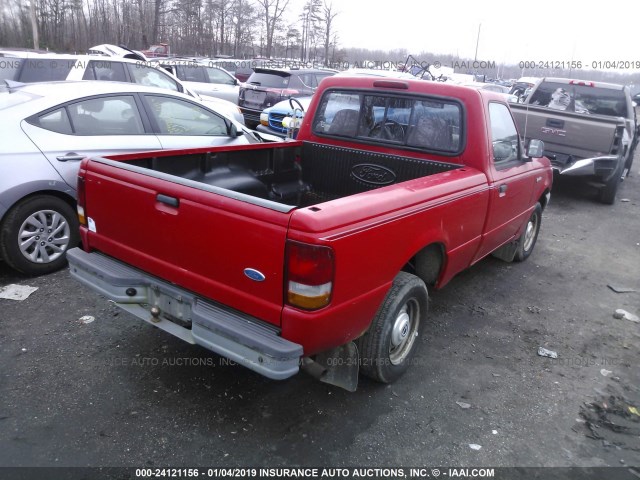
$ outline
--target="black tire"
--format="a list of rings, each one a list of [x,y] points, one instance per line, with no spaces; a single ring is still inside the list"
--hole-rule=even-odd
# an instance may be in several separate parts
[[[598,195],[598,201],[601,203],[610,205],[614,204],[618,188],[621,182],[621,173],[616,171],[615,175],[599,190]]]
[[[636,146],[635,141],[634,144],[631,149],[628,155],[627,162],[626,160],[625,167],[626,173],[625,177],[629,177],[631,172],[631,170],[633,163],[635,154]]]
[[[391,288],[377,312],[367,333],[357,340],[360,356],[360,371],[368,377],[382,383],[390,383],[396,380],[407,370],[417,349],[419,332],[427,317],[428,301],[428,294],[427,287],[421,279],[414,275],[401,271],[395,278]]]
[[[514,262],[521,262],[527,259],[531,254],[536,244],[541,224],[542,214],[542,208],[540,203],[537,203],[528,221],[524,231],[518,241],[516,252],[514,258]]]
[[[62,199],[47,195],[39,195],[22,200],[8,212],[0,230],[0,250],[7,264],[16,270],[28,275],[40,275],[52,272],[62,268],[67,264],[66,251],[79,245],[79,226],[76,214],[72,207]],[[29,238],[32,242],[22,242]]]

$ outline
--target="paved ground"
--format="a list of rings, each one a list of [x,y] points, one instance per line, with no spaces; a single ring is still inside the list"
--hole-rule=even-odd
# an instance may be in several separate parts
[[[40,288],[25,301],[0,300],[0,465],[63,466],[281,466],[285,465],[356,466],[606,466],[640,465],[640,324],[612,318],[618,307],[640,315],[640,174],[637,161],[634,176],[623,183],[620,198],[629,199],[609,207],[593,202],[593,193],[569,181],[558,184],[545,214],[539,242],[531,258],[523,264],[506,264],[490,257],[453,280],[444,290],[431,294],[431,312],[414,367],[397,383],[389,387],[363,380],[357,393],[348,393],[301,375],[284,382],[269,381],[241,367],[221,364],[220,358],[198,347],[190,346],[122,312],[70,279],[67,270],[39,278],[22,278],[0,263],[0,286],[16,283]],[[556,360],[536,355],[540,346],[558,352]],[[636,293],[614,293],[607,284],[633,288]],[[86,324],[79,319],[88,314],[96,320]]]

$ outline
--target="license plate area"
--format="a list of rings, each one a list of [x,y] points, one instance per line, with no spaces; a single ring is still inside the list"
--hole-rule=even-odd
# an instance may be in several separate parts
[[[194,298],[190,296],[186,296],[178,292],[174,292],[164,287],[157,285],[151,285],[148,290],[148,302],[147,307],[150,311],[153,319],[161,320],[165,319],[185,328],[191,329],[192,323],[192,307]]]

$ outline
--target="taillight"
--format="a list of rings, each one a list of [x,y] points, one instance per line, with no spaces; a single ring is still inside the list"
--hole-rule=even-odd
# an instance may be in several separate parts
[[[294,89],[286,89],[268,88],[266,91],[269,93],[275,93],[281,96],[282,97],[289,97],[301,94],[298,90]]]
[[[287,241],[286,250],[286,274],[285,285],[287,293],[287,303],[292,306],[308,310],[315,310],[324,307],[330,303],[332,293],[334,272],[334,256],[333,251],[330,247],[313,245],[292,241]]]
[[[77,211],[78,217],[80,224],[85,226],[87,225],[85,212],[86,194],[84,171],[81,170],[78,175],[77,180]]]

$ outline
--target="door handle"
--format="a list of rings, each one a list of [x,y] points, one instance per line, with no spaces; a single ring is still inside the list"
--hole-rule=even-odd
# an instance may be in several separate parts
[[[506,195],[506,192],[508,188],[508,185],[507,184],[503,184],[498,187],[499,196],[501,197]]]
[[[161,194],[158,194],[156,198],[157,201],[159,202],[175,208],[179,208],[179,199],[177,198]]]
[[[86,157],[78,154],[74,152],[70,152],[65,155],[56,157],[57,160],[62,162],[71,161],[81,161],[81,160]]]

